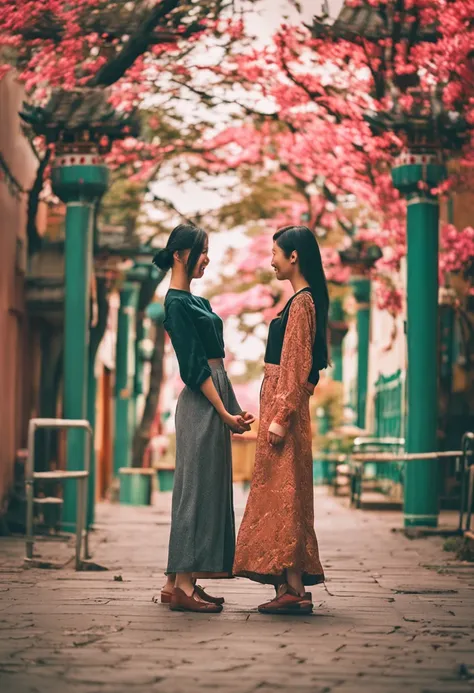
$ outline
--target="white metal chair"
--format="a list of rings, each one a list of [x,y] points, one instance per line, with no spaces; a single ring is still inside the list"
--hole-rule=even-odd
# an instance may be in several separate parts
[[[79,570],[82,564],[81,553],[84,540],[84,557],[89,558],[88,541],[88,532],[86,524],[88,499],[88,481],[90,470],[90,451],[92,443],[92,428],[87,420],[74,420],[47,418],[35,418],[30,420],[28,432],[28,453],[26,475],[25,479],[27,503],[26,538],[26,551],[25,564],[33,562],[34,538],[34,503],[56,502],[63,502],[59,499],[43,499],[34,497],[34,482],[41,480],[52,480],[60,482],[72,479],[76,481],[76,503],[77,507],[76,524],[75,569]],[[83,470],[61,470],[41,472],[35,472],[35,432],[39,429],[82,429],[86,431],[87,440]]]

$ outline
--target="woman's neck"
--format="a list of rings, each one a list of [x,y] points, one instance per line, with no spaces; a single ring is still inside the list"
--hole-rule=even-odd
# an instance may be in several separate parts
[[[185,272],[184,273],[179,266],[172,269],[171,279],[170,284],[170,289],[178,289],[178,290],[190,292],[191,288],[191,282],[189,278]]]
[[[298,272],[295,276],[290,279],[294,293],[298,292],[305,288],[311,288],[307,281],[303,276],[303,275]]]

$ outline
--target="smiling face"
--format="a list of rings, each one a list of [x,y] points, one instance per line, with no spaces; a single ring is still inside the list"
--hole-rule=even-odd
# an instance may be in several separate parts
[[[278,280],[284,280],[291,279],[296,269],[297,255],[293,250],[293,252],[288,259],[284,252],[277,243],[278,242],[274,241],[272,251],[272,259],[271,264]]]
[[[202,252],[198,258],[192,273],[191,279],[198,279],[203,277],[205,270],[208,265],[210,261],[208,254],[208,240],[206,239]],[[189,249],[178,254],[179,260],[186,268],[191,251],[190,249]]]
[[[203,250],[199,257],[195,267],[193,273],[192,277],[197,279],[198,278],[202,278],[207,267],[210,261],[208,254],[209,249],[208,246],[208,241],[206,240]]]

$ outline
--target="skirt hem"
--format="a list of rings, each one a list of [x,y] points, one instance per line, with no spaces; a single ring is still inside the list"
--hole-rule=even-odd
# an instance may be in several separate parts
[[[168,569],[165,571],[165,575],[180,573],[191,573],[193,577],[203,579],[232,579],[235,577],[232,572],[228,571],[207,571],[199,570],[199,571],[187,568],[189,569],[182,569],[172,570]]]
[[[278,585],[286,582],[286,578],[283,569],[283,572],[276,574],[267,574],[244,570],[239,570],[234,573],[234,577],[243,577],[262,584],[267,584]],[[325,583],[325,578],[324,574],[317,574],[303,573],[302,577],[302,581],[304,585],[312,586]]]

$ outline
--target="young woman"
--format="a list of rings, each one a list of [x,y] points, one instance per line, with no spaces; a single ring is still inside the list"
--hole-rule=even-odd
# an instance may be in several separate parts
[[[261,613],[310,613],[313,607],[311,593],[305,591],[305,586],[324,582],[324,573],[320,561],[314,526],[311,433],[309,399],[319,379],[319,370],[328,366],[327,328],[329,303],[328,292],[319,249],[315,235],[305,226],[289,226],[279,230],[274,236],[272,265],[279,280],[290,280],[294,294],[279,315],[271,322],[265,358],[265,372],[260,401],[260,420],[254,473],[248,501],[238,536],[234,566],[234,575],[274,585],[277,591],[276,598],[258,607]]]
[[[171,610],[188,611],[221,612],[224,599],[210,596],[194,582],[197,577],[231,577],[235,545],[235,533],[232,488],[231,431],[237,434],[249,429],[254,417],[241,411],[223,365],[224,349],[222,320],[213,312],[208,300],[193,295],[190,289],[191,281],[202,277],[208,264],[208,238],[204,231],[191,225],[180,225],[172,231],[165,248],[156,255],[153,261],[159,268],[172,271],[170,287],[165,299],[165,325],[178,359],[181,377],[186,386],[179,396],[176,413],[176,465],[172,504],[172,514],[167,573],[167,582],[161,593],[161,602],[170,603]]]

